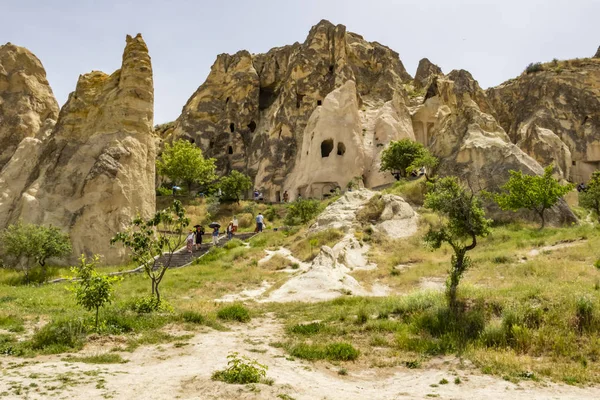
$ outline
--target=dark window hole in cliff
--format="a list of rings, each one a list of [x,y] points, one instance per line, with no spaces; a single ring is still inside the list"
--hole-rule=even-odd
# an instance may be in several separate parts
[[[576,161],[572,161],[572,166],[576,166]]]
[[[278,94],[274,87],[261,87],[259,91],[259,110],[265,110],[273,104],[276,99]]]
[[[342,142],[338,142],[337,149],[337,155],[343,156],[344,155],[346,151],[346,147],[344,143]]]
[[[282,202],[281,201],[281,196],[280,191],[276,191],[275,196],[275,201],[278,203]]]
[[[317,106],[321,106],[322,104],[322,100],[317,100]]]
[[[194,144],[195,143],[195,139],[191,139],[189,140],[191,144]]]
[[[334,65],[330,65],[329,68],[329,72],[332,73],[333,73],[334,69]]]
[[[210,140],[212,141],[209,141],[209,149],[215,148],[214,147],[214,143],[215,145],[214,141]]]
[[[296,108],[300,108],[304,97],[306,95],[302,94],[297,94]]]
[[[324,140],[321,144],[321,154],[323,158],[328,157],[332,150],[333,150],[334,144],[332,139],[326,139],[328,140]]]
[[[228,104],[230,99],[230,97],[227,97],[225,103],[226,104]]]
[[[230,128],[230,132],[232,133],[235,132],[235,125],[234,123],[230,123],[229,128]]]
[[[233,148],[232,146],[228,146],[228,154],[231,154],[229,155],[233,154]]]
[[[252,134],[255,130],[257,126],[255,122],[256,121],[251,121],[247,126],[249,129]]]

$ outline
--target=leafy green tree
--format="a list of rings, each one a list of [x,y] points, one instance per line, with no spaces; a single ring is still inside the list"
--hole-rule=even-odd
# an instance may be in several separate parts
[[[540,176],[530,175],[524,174],[520,171],[509,171],[510,175],[509,180],[501,188],[501,193],[493,196],[501,209],[516,211],[520,209],[527,209],[533,211],[540,217],[541,221],[540,229],[543,229],[545,225],[545,212],[552,207],[567,193],[574,188],[572,184],[561,185],[559,181],[553,177],[554,166],[550,165],[544,169],[544,174]]]
[[[420,143],[407,139],[403,139],[398,141],[392,141],[386,149],[382,152],[380,171],[388,171],[398,176],[405,177],[413,171],[425,166],[427,181],[433,175],[438,164],[438,160]]]
[[[491,220],[486,218],[481,199],[473,193],[465,190],[459,183],[456,177],[446,177],[439,180],[434,184],[429,183],[429,191],[425,197],[424,207],[431,209],[441,216],[440,226],[431,227],[425,237],[425,241],[434,249],[439,249],[443,243],[448,243],[454,252],[451,261],[450,275],[447,284],[447,296],[451,310],[457,310],[457,289],[463,274],[471,265],[471,260],[466,254],[477,246],[477,237],[484,237],[489,235]]]
[[[286,225],[294,225],[305,224],[313,218],[319,213],[320,209],[320,205],[319,201],[310,199],[297,199],[297,200],[289,204],[288,209],[285,220]]]
[[[174,184],[186,184],[189,192],[193,184],[206,185],[217,179],[215,172],[216,168],[215,163],[215,159],[205,159],[200,148],[186,140],[175,140],[172,145],[166,143],[162,156],[156,160],[157,174],[168,177]]]
[[[235,170],[232,170],[230,174],[224,177],[220,181],[220,186],[224,197],[230,199],[235,200],[239,204],[241,194],[248,191],[252,188],[252,182],[250,178],[246,175]]]
[[[29,273],[36,264],[42,268],[44,279],[46,276],[46,263],[49,258],[63,258],[67,256],[71,253],[72,249],[69,235],[62,232],[59,228],[51,226],[47,227],[41,225],[25,224],[19,221],[15,224],[8,226],[0,235],[0,244],[4,255],[12,259],[13,263],[7,263],[7,267],[24,271],[27,283],[29,280]]]
[[[80,264],[71,268],[77,279],[73,284],[73,290],[75,294],[76,303],[89,311],[95,310],[95,330],[98,331],[99,309],[103,306],[112,302],[112,295],[114,288],[114,283],[118,281],[120,277],[101,275],[95,270],[99,260],[99,255],[94,255],[91,262],[88,263],[84,255],[80,256]]]
[[[600,171],[595,171],[587,185],[587,189],[584,191],[579,193],[579,205],[585,208],[594,212],[600,223]]]
[[[185,210],[180,201],[175,200],[171,207],[156,212],[153,218],[145,220],[138,216],[132,222],[129,228],[125,232],[120,232],[111,239],[111,243],[122,243],[130,252],[132,260],[140,265],[146,275],[151,281],[151,295],[156,298],[159,307],[161,299],[159,286],[171,265],[174,253],[184,245],[187,235],[184,229],[190,224],[190,219],[186,217]]]

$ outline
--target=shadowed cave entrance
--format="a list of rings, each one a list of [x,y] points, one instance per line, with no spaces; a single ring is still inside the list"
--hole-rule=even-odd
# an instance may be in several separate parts
[[[321,144],[321,156],[324,158],[329,156],[334,147],[333,139],[326,139],[328,140],[324,140]]]

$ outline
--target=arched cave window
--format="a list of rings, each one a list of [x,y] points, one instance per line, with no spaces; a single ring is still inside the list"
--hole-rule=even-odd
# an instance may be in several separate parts
[[[215,143],[214,142],[212,139],[210,142],[209,140],[209,149],[212,149],[213,148]]]
[[[247,126],[249,129],[252,134],[255,130],[257,125],[256,125],[255,121],[251,121]]]
[[[322,100],[317,100],[317,106],[321,106],[322,104]]]
[[[234,123],[230,123],[230,130],[232,134],[235,130],[235,125]]]
[[[228,154],[231,154],[229,155],[233,154],[233,148],[232,146],[228,146]]]
[[[328,157],[331,152],[332,151],[334,146],[333,139],[326,139],[328,140],[324,140],[321,144],[321,154],[323,158]]]
[[[195,143],[195,139],[191,139],[189,140],[191,144],[194,144]]]
[[[224,103],[228,104],[230,99],[230,97],[227,97],[226,100],[226,102]]]
[[[342,142],[338,142],[337,149],[337,155],[343,156],[345,154],[346,150],[345,144]]]
[[[334,67],[335,66],[331,65],[329,67],[329,72],[332,73],[333,73],[334,69]]]

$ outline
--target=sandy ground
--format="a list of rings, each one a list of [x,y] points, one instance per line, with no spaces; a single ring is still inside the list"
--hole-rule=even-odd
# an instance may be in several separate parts
[[[29,360],[1,357],[0,396],[4,399],[37,399],[50,398],[73,399],[99,399],[103,398],[126,399],[332,399],[421,399],[434,397],[442,399],[520,399],[527,400],[550,399],[600,399],[600,388],[581,388],[561,385],[526,382],[515,384],[496,378],[479,374],[469,369],[457,369],[458,363],[450,363],[438,362],[439,368],[409,370],[403,367],[385,368],[363,368],[351,362],[339,366],[323,363],[312,364],[287,357],[283,350],[268,345],[281,339],[282,327],[269,316],[246,325],[236,325],[229,333],[210,330],[196,334],[193,338],[170,344],[142,347],[132,353],[120,353],[128,362],[124,364],[96,365],[60,361],[64,356],[44,356]],[[274,380],[273,385],[233,385],[212,381],[211,373],[226,366],[226,356],[232,350],[251,357],[268,366],[268,377]],[[82,351],[93,354],[110,349],[111,345],[102,350],[95,346]],[[348,369],[348,375],[342,376],[337,373],[340,367]],[[444,378],[451,382],[445,385],[436,385]],[[453,384],[455,376],[460,377],[462,384]],[[20,394],[15,394],[15,388],[19,388]]]

